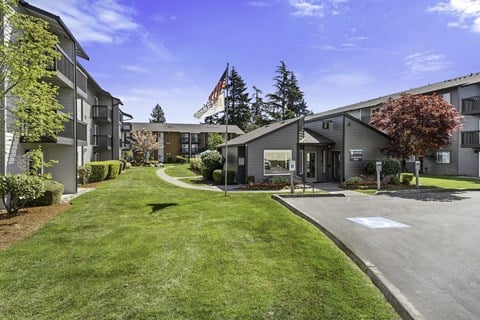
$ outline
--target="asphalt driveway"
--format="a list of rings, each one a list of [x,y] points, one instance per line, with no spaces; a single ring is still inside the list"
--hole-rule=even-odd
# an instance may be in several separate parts
[[[404,192],[372,196],[350,194],[346,197],[299,198],[289,198],[283,199],[330,232],[372,268],[378,271],[393,293],[397,295],[413,316],[418,319],[480,319],[480,192],[472,191],[461,191],[457,192]]]

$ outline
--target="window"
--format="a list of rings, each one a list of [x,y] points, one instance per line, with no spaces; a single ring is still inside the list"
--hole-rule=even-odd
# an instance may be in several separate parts
[[[182,144],[181,148],[181,152],[185,154],[188,154],[189,152],[189,144]]]
[[[372,115],[380,110],[380,107],[375,107],[377,108],[374,108],[370,110],[371,114]]]
[[[264,150],[264,175],[289,175],[289,164],[292,159],[292,150]]]
[[[192,144],[191,147],[191,153],[193,154],[197,154],[199,150],[198,144]]]
[[[330,122],[323,122],[322,125],[322,129],[328,130],[330,125]]]
[[[199,134],[197,133],[192,133],[191,136],[191,143],[199,143]]]
[[[449,164],[450,162],[450,151],[438,151],[437,154],[437,161],[435,162],[442,164]]]
[[[190,141],[190,137],[189,133],[182,133],[181,136],[181,143],[189,143]]]

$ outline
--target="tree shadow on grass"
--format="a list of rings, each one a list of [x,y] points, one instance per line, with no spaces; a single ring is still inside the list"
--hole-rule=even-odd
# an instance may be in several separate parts
[[[155,203],[153,204],[147,204],[152,208],[152,212],[149,214],[152,214],[157,213],[157,212],[162,210],[171,206],[176,206],[179,204],[177,203]]]
[[[461,196],[466,192],[459,190],[443,190],[439,189],[437,190],[421,190],[401,191],[382,193],[384,195],[394,198],[410,199],[415,200],[422,201],[445,202],[453,202],[468,199],[471,197]]]

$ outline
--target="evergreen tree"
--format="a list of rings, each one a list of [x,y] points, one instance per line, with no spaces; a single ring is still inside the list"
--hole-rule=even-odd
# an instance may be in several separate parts
[[[165,123],[166,121],[165,114],[161,106],[157,103],[155,107],[153,109],[150,116],[150,123]]]
[[[277,75],[274,77],[276,92],[267,95],[268,100],[268,113],[273,121],[277,121],[289,119],[300,116],[311,114],[305,101],[303,92],[300,90],[297,79],[293,72],[289,71],[286,67],[285,63],[282,60],[276,71]]]
[[[254,92],[253,97],[253,101],[250,107],[250,117],[251,117],[249,126],[247,126],[246,131],[251,131],[257,128],[269,123],[267,116],[267,105],[261,96],[264,93],[254,85],[253,87]]]

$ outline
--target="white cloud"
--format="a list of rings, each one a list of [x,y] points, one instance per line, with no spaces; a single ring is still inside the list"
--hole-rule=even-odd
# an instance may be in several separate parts
[[[289,2],[291,6],[295,9],[294,14],[295,16],[299,16],[303,17],[306,16],[310,16],[323,17],[324,13],[324,5],[314,0],[290,0]]]
[[[475,32],[480,32],[480,0],[451,0],[448,2],[440,2],[435,5],[431,7],[427,8],[427,12],[433,12],[445,14],[448,14],[455,17],[457,21],[449,22],[447,26],[450,27],[469,28]]]
[[[250,6],[262,8],[268,7],[272,4],[270,2],[266,1],[249,1],[248,3]]]
[[[427,72],[439,71],[448,68],[449,63],[446,59],[446,55],[433,53],[426,51],[428,52],[422,52],[411,54],[405,57],[404,60],[405,61],[404,65],[406,69],[409,74],[417,74]]]
[[[124,70],[136,73],[144,73],[148,72],[148,69],[142,66],[138,65],[126,65],[119,67]]]

